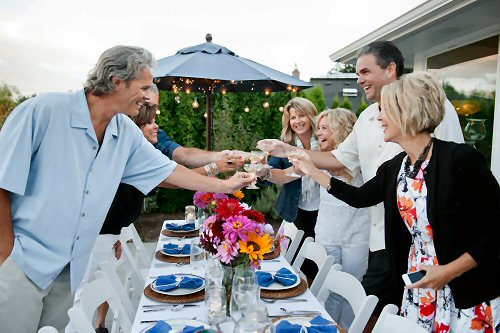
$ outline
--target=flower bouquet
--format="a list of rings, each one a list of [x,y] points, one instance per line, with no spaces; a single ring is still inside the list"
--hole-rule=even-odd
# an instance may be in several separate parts
[[[206,207],[211,207],[214,213],[205,220],[203,224],[203,230],[200,236],[201,243],[205,250],[220,260],[223,265],[235,267],[250,268],[255,269],[260,267],[260,262],[263,258],[264,254],[271,252],[274,240],[273,236],[274,232],[271,225],[265,223],[265,219],[263,214],[250,208],[247,204],[240,202],[238,198],[230,198],[224,195],[206,193],[202,195],[195,194],[195,203],[199,208]]]

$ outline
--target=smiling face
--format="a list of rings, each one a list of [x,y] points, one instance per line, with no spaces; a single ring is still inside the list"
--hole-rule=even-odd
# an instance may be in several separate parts
[[[318,126],[318,130],[317,128],[316,134],[320,143],[320,147],[322,151],[330,151],[334,149],[335,147],[335,143],[333,137],[333,130],[330,126],[328,119],[328,116],[323,116],[320,120]]]
[[[136,116],[139,112],[140,107],[150,98],[150,89],[153,77],[151,70],[147,69],[143,69],[139,77],[128,82],[119,79],[113,78],[115,85],[115,89],[118,112],[131,116]]]
[[[396,72],[396,66],[394,63],[390,63],[386,69],[381,68],[377,63],[375,56],[371,54],[364,54],[358,58],[356,66],[356,72],[358,76],[357,82],[363,89],[368,100],[380,102],[381,92],[382,87],[396,80],[397,79]]]
[[[388,114],[385,106],[381,105],[381,110],[377,119],[381,122],[382,127],[384,135],[384,142],[391,142],[398,143],[402,136],[402,132],[400,126],[394,122]]]
[[[308,136],[310,137],[311,133],[311,122],[309,117],[305,114],[301,114],[294,109],[296,108],[290,107],[289,111],[290,117],[289,123],[292,130],[296,134],[301,138]]]
[[[141,126],[140,128],[142,131],[144,136],[150,143],[155,144],[158,142],[158,126],[155,121],[155,117],[153,117],[149,122]]]

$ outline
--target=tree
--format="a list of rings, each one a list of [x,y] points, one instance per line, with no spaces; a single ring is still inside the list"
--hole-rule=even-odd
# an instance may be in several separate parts
[[[326,98],[325,100],[323,89],[321,85],[316,85],[313,87],[308,89],[303,92],[303,96],[311,101],[316,107],[318,112],[320,112],[326,109]]]
[[[340,104],[340,99],[338,93],[333,100],[332,103],[332,109],[338,108]]]
[[[365,99],[364,95],[361,100],[361,103],[357,110],[356,114],[359,118],[359,116],[368,106],[368,105],[365,100]]]
[[[342,102],[339,107],[347,109],[352,110],[352,104],[349,100],[347,96],[344,96],[344,98]]]
[[[24,101],[32,97],[36,96],[36,94],[29,96],[22,96],[19,91],[17,87],[9,85],[5,83],[1,83],[0,86],[0,129],[4,123],[8,116],[15,107]]]

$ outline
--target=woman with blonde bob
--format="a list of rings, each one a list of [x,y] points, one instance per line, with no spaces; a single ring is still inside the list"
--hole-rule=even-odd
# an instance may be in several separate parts
[[[319,185],[313,181],[310,177],[304,177],[300,178],[288,176],[293,173],[293,166],[287,158],[272,157],[269,161],[269,165],[273,167],[260,179],[279,184],[283,184],[275,206],[277,212],[284,220],[295,224],[297,228],[305,232],[304,240],[307,237],[314,237],[314,231],[319,205]],[[318,150],[318,144],[314,132],[316,125],[315,118],[317,114],[317,110],[314,104],[306,98],[299,97],[295,97],[288,102],[284,108],[282,118],[282,125],[281,140],[291,145],[310,150]],[[308,277],[313,278],[317,270],[312,262],[307,259],[301,270]]]
[[[428,73],[413,73],[405,75],[382,90],[380,121],[384,130],[384,140],[397,143],[405,150],[379,167],[376,176],[359,188],[354,187],[318,171],[306,157],[299,157],[293,161],[304,173],[313,177],[333,195],[354,207],[365,207],[384,202],[385,212],[385,240],[395,283],[400,286],[402,295],[401,315],[417,323],[431,332],[492,332],[500,326],[500,260],[499,256],[500,206],[500,188],[481,154],[471,146],[433,139],[431,134],[443,118],[445,95],[440,83]],[[423,270],[426,274],[422,279],[403,288],[402,274]]]
[[[368,242],[370,231],[369,224],[369,210],[354,208],[329,194],[326,189],[320,188],[320,202],[317,221],[315,229],[315,241],[323,245],[329,255],[335,256],[335,262],[343,266],[342,270],[354,276],[361,281],[367,269],[369,248]],[[352,130],[357,118],[352,111],[341,108],[322,111],[317,118],[317,129],[316,134],[320,143],[321,151],[333,151],[347,137]],[[348,329],[354,318],[354,314],[348,302],[340,296],[331,294],[325,304],[325,308],[336,322],[340,323],[342,327]],[[354,178],[344,169],[340,171],[322,170],[325,174],[336,178],[342,181],[358,187],[364,183],[360,173]]]

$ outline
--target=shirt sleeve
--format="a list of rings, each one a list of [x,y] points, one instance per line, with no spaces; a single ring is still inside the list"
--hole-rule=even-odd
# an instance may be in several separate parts
[[[28,180],[31,164],[32,154],[36,149],[38,133],[43,132],[43,128],[37,128],[42,122],[36,122],[34,112],[35,104],[33,100],[29,100],[16,107],[6,120],[0,133],[0,154],[1,158],[0,169],[0,188],[19,195],[24,195]]]
[[[182,147],[182,146],[169,137],[164,130],[160,129],[158,131],[158,140],[157,144],[154,145],[155,148],[159,150],[164,154],[170,159],[172,159],[173,153],[177,148]]]
[[[357,176],[360,172],[360,162],[358,152],[357,133],[358,129],[357,122],[354,126],[353,130],[343,142],[336,149],[332,151],[333,156],[341,163],[345,166],[347,170],[353,177]]]
[[[438,139],[445,141],[449,141],[459,143],[464,143],[464,140],[462,131],[457,113],[450,101],[446,99],[445,104],[445,113],[442,121],[440,125],[436,128],[434,132],[434,136]]]
[[[177,165],[177,163],[171,160],[163,154],[144,138],[141,131],[136,131],[136,148],[132,150],[132,151],[127,162],[121,182],[134,186],[144,194],[148,193],[169,176],[173,172]]]

